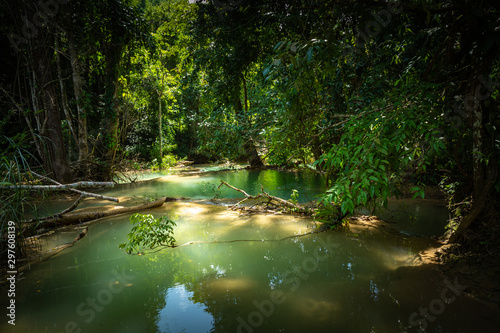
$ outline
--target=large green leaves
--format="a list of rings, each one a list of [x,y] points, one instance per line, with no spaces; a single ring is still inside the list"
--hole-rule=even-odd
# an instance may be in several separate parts
[[[124,249],[127,253],[138,252],[143,248],[150,249],[160,246],[167,246],[171,247],[175,246],[175,239],[173,236],[173,227],[177,225],[174,221],[170,220],[163,216],[156,219],[151,214],[146,215],[135,213],[130,218],[130,223],[134,225],[127,237],[128,239],[127,243],[119,244],[119,248]]]
[[[396,88],[389,92],[383,105],[375,102],[357,116],[353,116],[345,125],[345,132],[340,142],[332,147],[328,153],[324,154],[318,162],[332,179],[332,185],[322,199],[322,204],[339,206],[341,215],[353,214],[357,208],[362,207],[372,209],[385,204],[390,196],[398,196],[400,183],[406,176],[424,174],[435,156],[444,145],[439,129],[442,124],[438,112],[434,106],[431,86],[426,90],[416,93],[411,84],[402,88]],[[424,196],[421,187],[417,186],[412,188],[416,195]]]

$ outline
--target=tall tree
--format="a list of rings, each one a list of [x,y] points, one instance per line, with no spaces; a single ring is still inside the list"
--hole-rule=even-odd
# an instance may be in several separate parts
[[[14,23],[8,33],[9,40],[18,60],[18,72],[25,72],[17,84],[28,88],[19,88],[17,92],[12,91],[12,95],[18,96],[19,100],[13,103],[23,110],[30,110],[30,115],[26,114],[24,118],[32,132],[39,153],[47,172],[52,173],[54,178],[62,183],[71,181],[72,176],[65,147],[61,123],[60,109],[60,98],[57,87],[54,45],[56,33],[53,25],[43,24],[51,17],[57,14],[59,7],[57,3],[53,6],[42,6],[36,1],[27,0],[12,4],[1,3],[10,16],[10,20]],[[35,127],[31,123],[31,119],[35,119]],[[15,90],[14,85],[9,88]]]

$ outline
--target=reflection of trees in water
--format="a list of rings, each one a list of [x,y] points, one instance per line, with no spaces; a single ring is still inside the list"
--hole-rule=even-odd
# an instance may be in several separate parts
[[[236,187],[244,190],[248,193],[254,195],[261,191],[261,185],[272,195],[288,199],[291,193],[292,189],[298,189],[301,202],[309,201],[313,200],[315,195],[320,194],[324,187],[324,181],[322,176],[316,173],[305,170],[294,172],[286,172],[279,170],[271,170],[243,170],[231,172],[222,172],[215,177],[223,180]],[[222,197],[234,197],[236,194],[227,189],[223,189],[222,193]]]
[[[273,290],[283,291],[285,299],[284,303],[273,305],[272,315],[262,323],[261,330],[268,331],[310,329],[321,331],[356,327],[363,330],[372,327],[369,322],[378,323],[375,327],[396,329],[399,307],[379,286],[378,280],[387,269],[383,257],[378,255],[377,251],[391,251],[389,244],[385,248],[368,237],[332,232],[291,239],[280,242],[263,242],[220,244],[208,244],[180,249],[168,249],[133,261],[138,270],[150,272],[143,283],[146,289],[141,291],[146,308],[146,314],[151,324],[157,322],[159,311],[165,307],[165,296],[169,288],[181,284],[194,295],[189,299],[194,303],[203,304],[214,319],[213,331],[220,332],[237,331],[238,317],[245,319],[257,309],[254,302],[261,303],[269,299]],[[326,259],[307,271],[301,266],[306,258],[314,258],[316,252]],[[325,241],[330,236],[341,243],[335,250],[322,248],[319,238]],[[389,243],[394,240],[385,238]]]

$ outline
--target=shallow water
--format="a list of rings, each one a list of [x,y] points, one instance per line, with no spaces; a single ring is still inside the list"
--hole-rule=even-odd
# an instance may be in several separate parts
[[[87,236],[70,248],[18,276],[16,299],[16,327],[4,323],[6,316],[0,323],[0,332],[418,332],[417,327],[427,325],[426,332],[497,332],[498,320],[479,304],[462,293],[445,293],[447,302],[437,302],[449,284],[435,272],[423,271],[417,274],[403,267],[414,262],[414,255],[432,244],[431,239],[394,234],[370,229],[354,232],[336,231],[300,236],[314,229],[314,221],[296,216],[272,215],[246,216],[219,206],[190,202],[172,202],[149,212],[157,216],[164,215],[176,221],[175,235],[178,245],[193,241],[208,242],[242,240],[229,243],[197,243],[138,256],[127,255],[117,247],[125,240],[130,228],[127,216],[104,219],[90,224]],[[321,179],[292,173],[236,171],[179,177],[171,176],[140,184],[123,185],[107,191],[105,195],[151,195],[184,196],[198,199],[211,197],[199,188],[202,182],[215,184],[222,179],[251,193],[260,191],[258,183],[263,183],[272,194],[286,197],[296,187],[304,200],[321,190]],[[413,233],[404,223],[394,223],[400,232]],[[71,240],[79,231],[75,231],[54,236]],[[427,319],[419,313],[421,307],[428,307],[433,306]],[[426,210],[425,202],[420,202],[419,210]],[[224,196],[238,195],[230,190]],[[2,289],[2,307],[6,293]]]
[[[324,187],[324,181],[321,176],[312,172],[301,172],[270,170],[237,170],[232,171],[210,172],[179,175],[168,175],[153,179],[144,183],[136,183],[119,185],[113,189],[106,191],[106,195],[121,196],[125,192],[130,192],[137,196],[158,196],[185,197],[193,199],[208,199],[218,195],[223,198],[231,198],[243,196],[242,194],[224,186],[218,188],[222,180],[238,188],[243,189],[253,196],[261,191],[261,184],[269,194],[289,199],[293,189],[298,190],[300,203],[314,200],[317,195],[321,194]]]

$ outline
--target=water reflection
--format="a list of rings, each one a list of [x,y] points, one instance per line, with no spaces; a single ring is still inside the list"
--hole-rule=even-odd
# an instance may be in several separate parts
[[[116,246],[125,240],[131,227],[127,216],[104,219],[90,226],[87,236],[74,246],[22,275],[18,281],[16,330],[0,321],[0,332],[63,332],[68,321],[76,322],[83,333],[88,332],[281,332],[400,332],[405,330],[410,314],[439,295],[442,282],[436,272],[428,271],[425,276],[401,269],[420,251],[429,247],[428,239],[404,237],[397,233],[388,233],[381,228],[364,228],[348,231],[332,231],[278,241],[264,242],[306,233],[312,225],[311,220],[290,216],[241,216],[222,207],[191,202],[172,202],[159,209],[144,213],[166,216],[176,221],[175,236],[179,244],[193,241],[256,240],[244,242],[189,245],[141,256],[129,256]],[[255,182],[262,182],[272,194],[287,197],[293,188],[311,186],[313,192],[320,183],[316,178],[294,173],[270,172],[231,172],[203,176],[168,177],[142,184],[120,186],[113,190],[117,195],[160,192],[164,195],[186,196],[191,197],[198,195],[201,181],[216,181],[221,178],[252,193],[260,191]],[[464,323],[460,318],[468,316],[472,303],[464,297],[457,300],[428,328],[428,332],[449,332],[486,331],[491,326]],[[75,311],[81,303],[96,297],[108,288],[115,271],[134,275],[133,282],[124,284],[122,289],[89,323]]]
[[[214,321],[212,315],[207,312],[207,308],[202,304],[192,302],[193,292],[186,290],[185,286],[177,283],[175,286],[168,289],[165,295],[165,307],[158,311],[157,322],[157,331],[163,333],[172,333],[177,332],[194,333],[207,332],[211,331]]]
[[[311,201],[324,190],[324,178],[312,171],[288,172],[276,170],[236,170],[234,171],[208,172],[201,174],[187,174],[169,175],[143,182],[119,185],[105,191],[105,195],[119,197],[125,192],[132,193],[136,196],[156,196],[187,197],[193,199],[211,199],[215,194],[215,189],[220,183],[221,179],[236,187],[244,189],[250,194],[260,193],[262,184],[265,191],[273,195],[289,199],[293,189],[299,190],[299,202]],[[222,198],[231,198],[240,197],[241,193],[222,186],[219,192]]]

